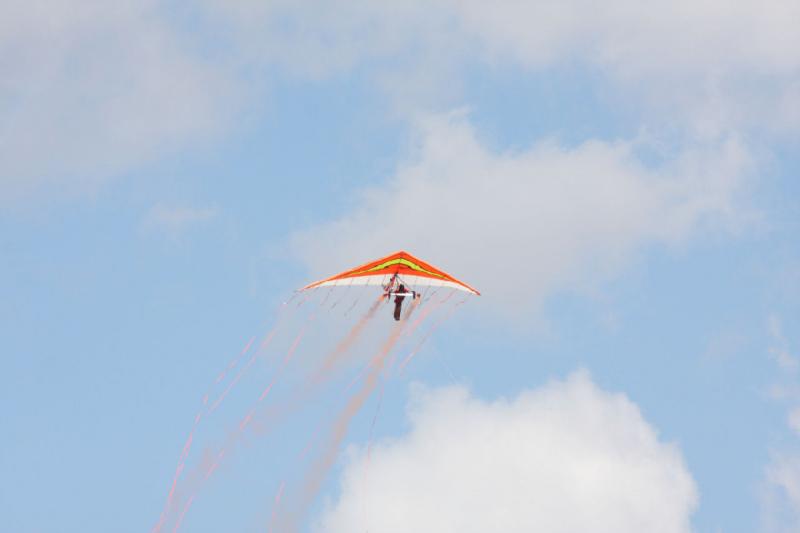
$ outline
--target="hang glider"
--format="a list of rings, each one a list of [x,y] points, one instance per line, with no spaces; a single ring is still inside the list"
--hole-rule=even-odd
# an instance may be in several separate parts
[[[388,294],[394,294],[393,289],[401,284],[412,289],[418,289],[424,287],[447,287],[477,295],[481,295],[476,289],[404,251],[397,252],[322,280],[314,282],[300,289],[302,291],[327,286],[374,285],[379,285],[388,288]]]

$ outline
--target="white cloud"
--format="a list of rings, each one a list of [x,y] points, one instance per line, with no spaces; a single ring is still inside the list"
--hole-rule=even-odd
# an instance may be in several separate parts
[[[318,530],[327,533],[369,531],[373,533],[408,532],[462,533],[496,531],[509,533],[537,531],[560,532],[643,532],[676,533],[690,531],[690,517],[697,503],[697,489],[676,445],[661,442],[655,430],[643,418],[637,407],[624,396],[601,391],[583,371],[562,382],[553,382],[537,390],[525,392],[514,399],[488,403],[470,396],[465,389],[416,390],[410,413],[412,428],[407,436],[375,445],[369,459],[361,452],[343,471],[340,497],[322,516]]]
[[[351,212],[333,221],[293,235],[295,253],[317,274],[329,274],[380,254],[404,248],[476,286],[491,303],[515,310],[538,306],[552,290],[582,288],[616,274],[637,249],[654,242],[680,242],[705,225],[735,221],[735,200],[749,156],[735,140],[681,153],[666,164],[651,169],[638,159],[636,143],[591,141],[571,149],[546,141],[523,151],[495,153],[484,147],[462,115],[433,116],[424,123],[417,153],[383,186],[364,191]]]
[[[762,514],[764,522],[764,530],[768,532],[786,532],[797,531],[800,526],[800,454],[776,454],[765,470],[765,483],[762,494]]]
[[[429,97],[431,83],[452,95],[459,78],[449,75],[465,65],[478,63],[537,71],[570,64],[603,74],[628,95],[637,95],[660,112],[656,123],[674,119],[700,133],[713,136],[729,128],[753,126],[779,131],[800,129],[800,33],[793,22],[800,19],[800,4],[790,0],[725,2],[720,0],[697,2],[689,0],[645,4],[631,0],[617,0],[599,5],[584,0],[488,3],[480,0],[424,2],[350,2],[346,5],[315,2],[206,1],[218,18],[231,21],[243,53],[257,56],[260,61],[280,63],[295,72],[318,78],[367,64],[393,94],[404,98],[421,91]],[[621,98],[630,107],[631,98]]]
[[[798,90],[800,59],[800,35],[791,21],[800,19],[800,4],[790,1],[756,2],[695,1],[684,0],[654,4],[625,0],[605,3],[601,6],[579,0],[560,4],[537,3],[508,3],[505,10],[477,1],[461,3],[471,29],[481,37],[486,48],[498,60],[511,57],[523,64],[534,66],[577,60],[608,74],[627,92],[639,95],[671,120],[678,119],[703,135],[717,135],[726,129],[753,126],[774,131],[800,129],[800,94]]]
[[[800,37],[793,22],[800,17],[800,4],[792,1],[694,2],[687,0],[649,5],[623,0],[597,5],[578,0],[555,3],[527,2],[490,3],[473,1],[308,3],[248,0],[209,0],[180,10],[161,0],[133,2],[10,0],[0,4],[0,190],[6,207],[21,195],[43,190],[89,191],[109,176],[225,130],[239,106],[255,103],[241,96],[275,75],[275,65],[304,78],[321,79],[354,71],[376,80],[411,117],[433,102],[436,109],[462,102],[458,94],[465,67],[482,64],[531,71],[576,66],[615,84],[626,107],[658,110],[654,121],[641,112],[639,118],[650,127],[677,123],[709,138],[718,138],[732,129],[752,127],[794,132],[800,127]]]
[[[789,427],[796,435],[800,436],[800,407],[794,407],[789,413],[787,418],[787,422]]]
[[[762,515],[765,532],[787,532],[800,530],[800,455],[794,445],[781,447],[779,451],[773,453],[772,459],[765,468],[762,489]],[[770,340],[769,353],[779,369],[781,383],[772,384],[771,397],[776,400],[791,404],[786,417],[787,426],[796,436],[800,435],[800,386],[797,381],[798,360],[790,352],[789,341],[784,333],[781,317],[773,313],[767,319],[767,330]]]
[[[778,365],[781,370],[785,372],[792,372],[798,369],[798,360],[790,353],[788,341],[783,332],[782,322],[778,316],[773,314],[768,317],[768,332],[772,342],[769,348],[769,353]]]
[[[161,204],[157,204],[150,209],[145,216],[143,223],[143,227],[148,230],[164,233],[173,238],[177,237],[185,231],[191,226],[201,222],[207,221],[217,216],[218,210],[212,207],[200,208],[181,206],[175,206],[169,207]]]
[[[107,177],[189,142],[208,138],[224,128],[236,107],[238,87],[225,70],[194,49],[154,0],[109,2],[89,0],[84,2],[11,0],[0,4],[0,150],[0,196],[8,206],[16,199],[45,189],[72,193],[89,191]]]

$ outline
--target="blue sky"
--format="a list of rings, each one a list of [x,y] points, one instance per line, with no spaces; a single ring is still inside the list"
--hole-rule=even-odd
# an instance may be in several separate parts
[[[403,375],[387,381],[372,439],[368,430],[379,396],[374,394],[354,422],[314,505],[300,520],[302,531],[441,531],[444,523],[527,531],[532,523],[551,531],[628,530],[723,532],[796,530],[800,524],[800,240],[800,151],[800,42],[790,23],[799,14],[792,4],[746,2],[733,11],[711,2],[656,7],[652,14],[629,2],[614,2],[595,14],[576,1],[550,11],[538,3],[490,8],[481,3],[381,4],[204,3],[193,9],[152,1],[120,4],[10,3],[0,9],[0,217],[0,334],[4,367],[0,496],[0,529],[11,531],[146,531],[157,521],[202,393],[249,338],[267,333],[280,303],[306,282],[404,247],[483,290],[433,335]],[[275,433],[251,439],[198,496],[181,531],[264,531],[280,481],[299,476],[308,462],[279,460],[303,446],[309,429],[332,416],[324,407],[343,399],[328,390],[327,400],[309,404]],[[198,449],[217,446],[270,376],[260,370],[205,429]],[[308,351],[322,351],[340,336],[335,318],[322,318]],[[441,500],[419,502],[415,493],[442,482]],[[470,485],[478,475],[487,481],[467,496],[447,488]],[[301,322],[293,322],[281,341],[284,350]],[[363,450],[373,440],[377,451],[368,464]],[[446,426],[453,439],[443,439],[434,428]],[[465,460],[438,471],[450,456]],[[516,486],[506,500],[490,497]]]

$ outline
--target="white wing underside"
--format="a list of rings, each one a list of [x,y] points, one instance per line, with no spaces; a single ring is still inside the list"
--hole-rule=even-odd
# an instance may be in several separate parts
[[[398,276],[399,280],[411,290],[420,287],[442,287],[449,288],[475,294],[475,292],[464,286],[450,281],[410,275]],[[314,286],[313,288],[325,287],[343,287],[369,285],[382,286],[388,283],[391,276],[387,275],[379,276],[360,276],[326,281]]]

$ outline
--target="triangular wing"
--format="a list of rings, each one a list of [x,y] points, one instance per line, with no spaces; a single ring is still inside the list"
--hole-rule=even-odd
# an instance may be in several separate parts
[[[400,251],[395,253],[327,278],[310,284],[299,290],[306,290],[326,286],[373,285],[384,285],[395,275],[412,288],[424,286],[449,287],[477,295],[481,295],[478,291],[460,280],[404,251]]]

